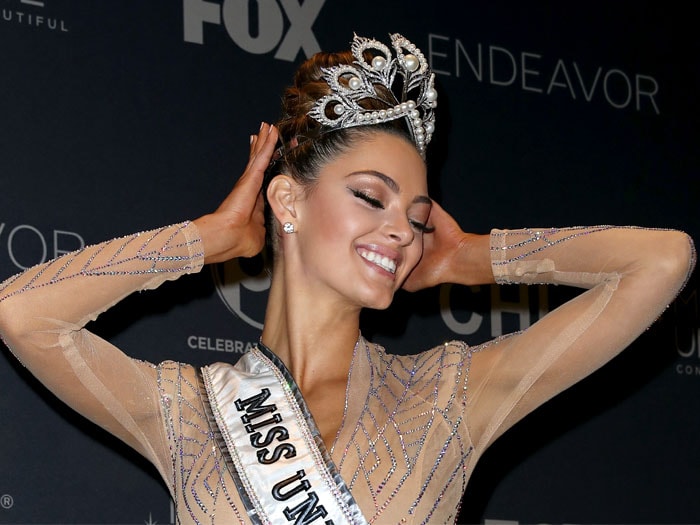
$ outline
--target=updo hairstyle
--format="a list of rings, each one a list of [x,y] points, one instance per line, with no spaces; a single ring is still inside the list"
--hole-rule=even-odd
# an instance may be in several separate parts
[[[267,187],[274,176],[283,173],[289,176],[302,185],[311,188],[317,179],[320,171],[323,166],[361,141],[381,131],[401,137],[413,144],[410,133],[404,118],[384,123],[329,130],[308,115],[316,101],[331,93],[331,89],[322,76],[322,69],[345,64],[352,64],[355,59],[350,50],[336,53],[319,52],[300,65],[296,72],[292,85],[286,88],[283,94],[281,108],[282,118],[274,125],[278,128],[281,145],[275,158],[267,170],[263,185],[266,208],[266,223],[268,235],[268,247],[271,243],[274,252],[276,247],[277,225],[267,200]],[[390,105],[376,99],[363,99],[358,103],[364,108],[370,110],[389,109]],[[375,89],[382,95],[387,95],[387,88],[381,85],[375,85]],[[328,117],[332,117],[332,108],[327,108]],[[390,100],[393,95],[381,97]]]

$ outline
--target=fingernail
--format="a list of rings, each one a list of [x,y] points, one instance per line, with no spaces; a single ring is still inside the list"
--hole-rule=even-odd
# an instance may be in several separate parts
[[[264,120],[262,123],[261,121],[260,130],[260,131],[262,130],[265,124]]]
[[[250,135],[250,144],[252,145],[255,139],[255,135]]]
[[[271,133],[274,127],[275,126],[271,125],[270,126],[268,130],[268,136]]]

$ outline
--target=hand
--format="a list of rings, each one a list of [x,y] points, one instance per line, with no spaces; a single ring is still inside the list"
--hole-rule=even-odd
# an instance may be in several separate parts
[[[458,249],[464,234],[457,223],[443,208],[433,201],[428,223],[429,227],[434,229],[431,233],[423,233],[423,251],[422,258],[403,284],[403,288],[409,291],[416,291],[443,283],[447,277],[446,275],[451,265],[451,260]]]
[[[278,138],[277,129],[273,126],[263,123],[258,134],[251,136],[250,154],[247,166],[231,192],[215,211],[194,221],[200,230],[205,254],[205,263],[221,262],[237,257],[251,257],[260,252],[264,246],[265,236],[264,202],[261,190],[264,174],[275,148]]]
[[[439,205],[433,201],[428,225],[435,231],[423,234],[423,254],[421,259],[403,284],[404,289],[412,292],[449,282],[468,285],[493,283],[493,277],[490,266],[489,236],[465,233],[454,219]]]

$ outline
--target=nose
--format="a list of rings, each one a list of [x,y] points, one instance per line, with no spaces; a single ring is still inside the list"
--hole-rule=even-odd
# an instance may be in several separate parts
[[[406,246],[411,244],[415,237],[415,232],[407,217],[404,215],[398,213],[392,215],[385,225],[384,229],[386,236],[401,246]]]

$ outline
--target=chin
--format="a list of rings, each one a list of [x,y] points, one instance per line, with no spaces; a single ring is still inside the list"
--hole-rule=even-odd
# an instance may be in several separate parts
[[[363,308],[366,308],[376,310],[385,310],[390,307],[392,303],[394,298],[393,292],[390,297],[382,297],[384,298],[377,297],[363,301]]]
[[[390,285],[374,283],[364,283],[353,290],[354,300],[361,308],[377,310],[385,310],[391,306],[395,297],[397,290],[397,281]],[[350,299],[352,297],[346,296]]]
[[[372,310],[381,311],[387,310],[391,304],[391,302],[384,304],[367,305],[363,308]]]

